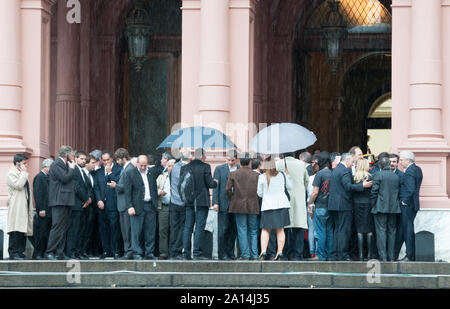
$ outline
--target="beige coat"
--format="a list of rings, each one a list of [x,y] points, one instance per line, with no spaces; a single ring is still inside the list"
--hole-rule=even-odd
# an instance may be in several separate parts
[[[165,172],[161,174],[160,174],[157,179],[156,181],[157,185],[158,199],[158,205],[157,209],[160,210],[162,209],[162,196],[160,196],[160,195],[163,190],[165,182],[169,174],[167,173],[169,172]]]
[[[11,167],[6,176],[6,182],[8,189],[8,199],[7,204],[8,210],[7,233],[15,231],[25,233],[27,237],[33,235],[33,202],[31,186],[30,187],[30,204],[27,206],[27,202],[25,185],[28,179],[28,173],[19,171],[15,166]]]
[[[288,190],[290,197],[290,201],[291,207],[289,208],[290,220],[290,225],[284,228],[301,228],[308,229],[307,221],[306,200],[306,188],[309,182],[309,177],[304,163],[299,160],[292,157],[286,157],[286,163],[292,183],[292,188]],[[284,159],[276,161],[276,167],[278,171],[285,171],[285,163]]]

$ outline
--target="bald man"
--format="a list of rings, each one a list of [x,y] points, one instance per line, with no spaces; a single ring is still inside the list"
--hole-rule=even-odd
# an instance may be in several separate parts
[[[134,260],[155,260],[156,258],[153,253],[155,248],[157,210],[155,206],[151,201],[152,198],[157,199],[157,196],[152,197],[150,193],[150,181],[148,173],[148,159],[146,155],[139,155],[137,163],[137,168],[132,170],[127,174],[129,182],[125,189],[125,199],[130,217],[131,237],[131,244]],[[140,241],[142,234],[144,242],[143,247]]]

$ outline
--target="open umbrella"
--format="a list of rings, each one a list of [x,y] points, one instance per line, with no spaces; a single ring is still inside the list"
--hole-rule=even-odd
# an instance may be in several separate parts
[[[255,152],[263,154],[279,154],[293,152],[300,149],[304,149],[314,144],[317,139],[314,133],[307,129],[295,123],[277,123],[263,129],[249,142],[249,149]]]
[[[214,148],[237,148],[237,146],[223,133],[219,130],[207,127],[199,126],[192,127],[188,127],[179,129],[173,132],[167,137],[164,140],[157,148],[203,148],[207,149]]]

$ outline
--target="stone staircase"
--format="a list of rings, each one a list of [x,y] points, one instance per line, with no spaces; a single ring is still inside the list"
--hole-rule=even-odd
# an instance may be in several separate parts
[[[78,288],[197,288],[371,288],[406,288],[421,289],[450,288],[450,264],[435,262],[334,262],[300,261],[296,262],[276,261],[163,261],[120,261],[108,260],[69,261],[0,261],[0,288],[20,287],[33,288],[73,287]]]

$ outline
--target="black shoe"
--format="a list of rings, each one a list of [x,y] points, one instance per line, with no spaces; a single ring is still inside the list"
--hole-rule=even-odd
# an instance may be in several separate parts
[[[241,261],[247,261],[251,258],[244,257],[240,257],[236,260]]]
[[[80,254],[79,257],[80,260],[89,260],[90,259],[88,255],[84,253],[82,254]]]
[[[126,253],[128,254],[124,254],[119,260],[133,260],[133,254],[131,253]]]
[[[134,254],[136,255],[133,255],[133,259],[136,260],[143,260],[143,256],[138,254]]]
[[[112,257],[113,256],[112,254],[107,252],[103,252],[100,256],[100,259],[104,259],[108,257]]]
[[[415,260],[408,258],[406,255],[405,257],[397,261],[402,262],[410,262]]]
[[[24,258],[17,254],[12,254],[14,255],[10,255],[9,260],[24,260]]]
[[[145,255],[144,259],[147,260],[157,260],[157,257],[153,255],[155,254],[148,254],[146,255]]]
[[[267,255],[265,251],[260,254],[258,259],[261,261],[266,260],[267,260]]]
[[[78,256],[73,254],[72,255],[62,256],[64,260],[67,258],[68,259],[78,259]],[[67,257],[65,258],[63,257]]]
[[[76,256],[73,256],[69,257],[64,254],[60,255],[59,254],[56,258],[58,259],[56,260],[64,260],[77,259]]]
[[[229,256],[221,256],[223,257],[219,257],[219,260],[229,261],[232,260]]]
[[[36,255],[34,259],[37,260],[44,260],[45,258],[41,255]]]
[[[280,253],[276,255],[273,259],[273,261],[280,261],[284,259],[284,257],[282,253]]]
[[[183,254],[183,259],[186,260],[192,260],[192,257],[191,256],[187,254]]]
[[[177,255],[173,257],[169,257],[169,260],[174,260],[178,261],[180,260],[184,260],[184,259],[183,255]]]
[[[202,256],[194,256],[194,258],[192,259],[197,260],[209,260],[209,258]]]
[[[44,258],[47,260],[56,260],[56,256],[54,254],[50,253],[48,254],[44,254]]]
[[[121,258],[120,254],[116,253],[115,255],[114,253],[114,260],[119,260]]]

